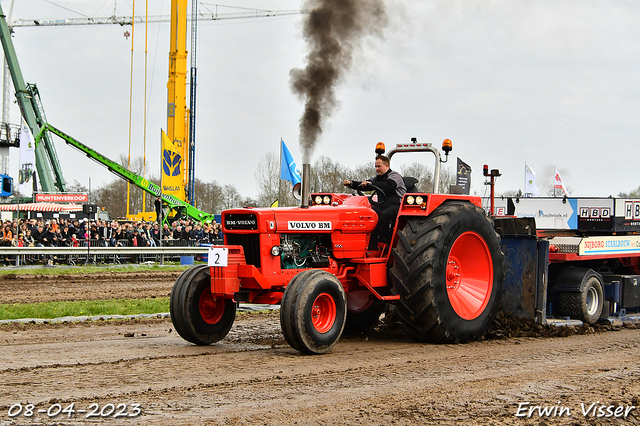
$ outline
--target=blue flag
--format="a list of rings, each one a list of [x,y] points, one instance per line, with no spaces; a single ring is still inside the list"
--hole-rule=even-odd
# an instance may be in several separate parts
[[[290,152],[282,139],[281,140],[281,174],[280,178],[284,180],[289,180],[294,185],[301,182],[301,178],[299,173],[296,169],[296,164]]]

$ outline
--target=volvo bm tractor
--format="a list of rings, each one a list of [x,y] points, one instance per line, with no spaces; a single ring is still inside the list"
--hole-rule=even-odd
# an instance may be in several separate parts
[[[224,338],[232,327],[238,303],[279,304],[281,328],[285,339],[291,347],[305,354],[318,354],[330,351],[344,332],[364,331],[377,323],[385,308],[391,307],[401,327],[418,341],[458,343],[480,338],[490,325],[497,312],[503,277],[503,255],[500,248],[500,239],[482,208],[480,197],[438,193],[440,169],[441,153],[429,143],[418,143],[412,138],[412,143],[398,144],[386,154],[390,159],[398,153],[432,152],[435,157],[433,193],[416,193],[411,184],[417,180],[405,177],[409,189],[402,199],[390,242],[378,244],[378,250],[368,250],[369,240],[378,218],[371,205],[382,200],[384,193],[376,187],[373,194],[309,193],[309,164],[303,164],[301,203],[298,207],[263,208],[238,208],[222,212],[224,245],[210,247],[208,264],[191,267],[178,277],[171,292],[170,313],[175,328],[182,338],[197,345],[211,344]],[[452,144],[446,139],[442,148],[447,158]]]

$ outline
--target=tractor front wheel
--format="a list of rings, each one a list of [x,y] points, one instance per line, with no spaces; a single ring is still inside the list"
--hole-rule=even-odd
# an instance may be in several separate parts
[[[186,340],[197,345],[207,345],[217,342],[226,336],[233,324],[236,312],[236,306],[233,300],[212,295],[209,269],[208,265],[198,265],[182,273],[176,281],[172,290],[170,300],[170,315],[175,328],[179,335]]]
[[[500,247],[499,238],[482,209],[468,202],[446,202],[433,211],[429,216],[407,218],[403,227],[397,232],[398,242],[393,251],[393,265],[390,272],[394,292],[400,295],[395,311],[399,316],[403,329],[415,338],[424,341],[458,343],[480,338],[489,328],[497,312],[503,277],[503,257]]]
[[[345,324],[346,314],[346,297],[343,286],[335,276],[322,270],[306,270],[295,276],[286,287],[281,303],[280,319],[282,331],[286,341],[295,349],[306,354],[321,354],[330,350],[340,338]]]

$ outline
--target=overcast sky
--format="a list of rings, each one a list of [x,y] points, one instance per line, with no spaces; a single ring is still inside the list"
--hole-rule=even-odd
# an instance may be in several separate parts
[[[536,171],[541,194],[552,184],[554,166],[558,168],[572,196],[611,196],[640,187],[637,170],[640,147],[640,2],[634,1],[568,1],[446,0],[424,1],[386,1],[390,22],[382,38],[367,38],[355,58],[353,67],[336,92],[341,105],[329,121],[311,161],[323,154],[342,164],[353,167],[373,160],[375,143],[382,140],[388,146],[414,138],[439,146],[446,137],[453,141],[452,159],[444,166],[454,169],[456,155],[472,167],[472,192],[485,194],[482,164],[501,170],[496,191],[523,189],[525,161]],[[304,106],[289,88],[289,70],[304,67],[306,47],[301,35],[302,15],[268,18],[200,22],[198,37],[196,176],[202,180],[235,185],[243,196],[256,197],[258,190],[253,172],[266,152],[279,153],[279,138],[283,137],[299,166],[303,159],[298,144],[298,122]],[[122,36],[126,28],[115,25],[16,28],[13,40],[26,83],[37,83],[49,122],[113,160],[128,152],[131,41]],[[149,24],[146,153],[149,174],[160,175],[160,129],[166,129],[169,23]],[[13,19],[40,19],[111,16],[114,1],[54,0],[16,0],[13,11]],[[132,157],[144,155],[144,25],[135,26]],[[60,141],[57,147],[67,183],[75,180],[95,188],[112,180],[115,176]],[[265,9],[302,9],[302,0],[224,0],[227,5]],[[155,0],[150,15],[169,14],[170,0]],[[116,16],[131,15],[131,0],[118,2]],[[433,158],[426,155],[403,159],[433,165]],[[18,150],[11,149],[11,164],[17,172]],[[19,123],[19,112],[14,103],[11,122]],[[144,2],[137,1],[136,12],[144,13]],[[11,2],[2,0],[2,7],[7,14]]]

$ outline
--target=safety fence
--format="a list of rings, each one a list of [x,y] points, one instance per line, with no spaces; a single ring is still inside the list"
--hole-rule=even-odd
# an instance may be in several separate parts
[[[97,240],[80,240],[79,247],[0,247],[0,262],[7,266],[12,266],[45,264],[49,265],[58,264],[74,265],[125,264],[152,262],[163,264],[165,262],[180,262],[184,264],[189,264],[199,260],[206,260],[209,246],[222,244],[223,240],[217,240],[211,243],[181,240],[163,240],[159,246],[136,247],[131,245],[128,240],[118,240],[119,244],[112,246],[108,242]]]

